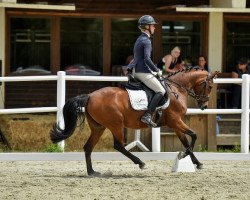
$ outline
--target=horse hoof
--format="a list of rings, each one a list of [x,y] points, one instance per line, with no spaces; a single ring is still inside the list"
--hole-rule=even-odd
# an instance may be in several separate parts
[[[198,170],[203,169],[203,164],[199,163],[201,164],[197,164],[197,169],[200,169]]]
[[[145,167],[145,163],[141,163],[140,165],[139,163],[139,168],[142,169],[146,168]]]
[[[184,152],[179,152],[177,158],[178,156],[178,160],[180,160],[186,157],[188,155]]]
[[[99,172],[94,171],[87,174],[90,176],[93,177],[100,177],[101,175],[101,173]]]

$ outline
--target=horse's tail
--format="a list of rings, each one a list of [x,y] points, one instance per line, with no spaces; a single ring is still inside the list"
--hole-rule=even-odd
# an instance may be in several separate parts
[[[85,119],[85,115],[83,111],[82,112],[82,107],[85,107],[87,104],[89,99],[89,95],[84,94],[84,95],[77,96],[66,101],[66,102],[63,108],[63,114],[65,126],[64,130],[60,128],[59,124],[55,124],[53,128],[50,133],[50,137],[53,143],[57,143],[65,139],[66,139],[72,135],[76,127],[77,123],[77,119],[80,117],[82,122],[80,123],[83,123]]]

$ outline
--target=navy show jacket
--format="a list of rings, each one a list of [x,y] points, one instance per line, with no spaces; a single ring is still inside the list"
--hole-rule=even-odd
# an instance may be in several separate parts
[[[142,32],[142,33],[137,39],[134,46],[134,59],[128,66],[129,69],[135,68],[135,72],[138,73],[150,73],[151,71],[155,71],[155,72],[159,71],[159,70],[152,61],[151,58],[152,46],[151,41],[149,37],[146,33]]]

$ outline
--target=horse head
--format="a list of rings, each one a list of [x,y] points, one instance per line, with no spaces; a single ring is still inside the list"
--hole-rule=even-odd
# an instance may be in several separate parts
[[[216,72],[208,73],[208,75],[202,76],[199,77],[193,88],[194,93],[195,93],[194,97],[196,100],[201,110],[203,110],[207,108],[208,107],[208,103],[211,90],[212,90],[213,84],[213,79],[216,78],[219,72],[218,71],[214,71]]]

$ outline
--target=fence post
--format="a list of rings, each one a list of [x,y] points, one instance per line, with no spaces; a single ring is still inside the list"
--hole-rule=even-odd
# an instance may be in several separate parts
[[[152,152],[158,152],[162,151],[160,149],[161,146],[160,141],[160,133],[161,135],[160,131],[160,127],[156,127],[158,128],[152,128]]]
[[[242,77],[243,80],[242,85],[242,101],[241,106],[242,110],[241,119],[241,153],[249,153],[249,82],[249,75],[245,74]]]
[[[65,75],[66,75],[64,71],[58,71],[57,73],[58,77],[57,82],[57,124],[61,127],[59,128],[64,128],[64,124],[63,113],[62,114],[63,107],[65,103],[65,93],[66,89],[65,84],[66,86],[65,79]],[[64,141],[62,141],[58,143],[59,145],[62,149],[64,151],[65,144]]]

